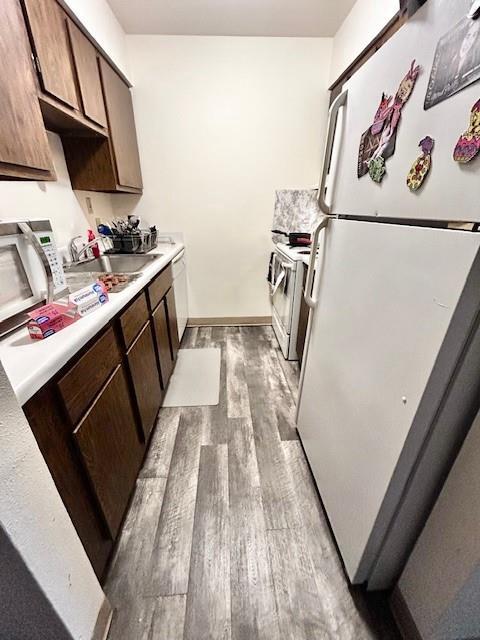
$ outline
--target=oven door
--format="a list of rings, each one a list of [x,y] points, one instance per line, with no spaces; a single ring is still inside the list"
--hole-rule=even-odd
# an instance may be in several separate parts
[[[0,322],[26,310],[45,299],[45,286],[42,282],[42,266],[34,249],[24,234],[0,235]]]
[[[271,292],[271,302],[276,315],[277,320],[280,324],[283,332],[288,335],[290,334],[292,325],[295,279],[295,273],[296,263],[278,252],[275,252],[272,271]]]

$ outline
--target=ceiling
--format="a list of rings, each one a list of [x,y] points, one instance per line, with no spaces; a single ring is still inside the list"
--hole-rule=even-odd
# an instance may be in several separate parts
[[[279,36],[300,37],[333,36],[356,0],[113,0],[107,0],[126,32],[134,34],[245,36]]]

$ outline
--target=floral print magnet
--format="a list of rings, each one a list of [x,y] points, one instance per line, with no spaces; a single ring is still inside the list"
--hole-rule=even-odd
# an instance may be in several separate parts
[[[472,108],[470,118],[470,125],[466,132],[461,135],[454,150],[454,160],[459,163],[465,164],[474,159],[480,150],[480,101],[479,99]]]
[[[431,168],[431,156],[434,145],[434,140],[428,136],[420,141],[419,145],[422,150],[422,155],[419,156],[414,163],[407,177],[407,185],[412,192],[416,191],[421,187]]]
[[[383,94],[372,125],[362,136],[359,150],[357,174],[359,178],[369,173],[373,181],[380,182],[385,174],[384,161],[393,155],[395,148],[397,131],[401,116],[402,109],[412,94],[420,70],[420,66],[415,66],[414,59],[409,70],[402,80],[394,97]],[[375,161],[371,167],[371,161]],[[382,157],[383,161],[378,159]]]

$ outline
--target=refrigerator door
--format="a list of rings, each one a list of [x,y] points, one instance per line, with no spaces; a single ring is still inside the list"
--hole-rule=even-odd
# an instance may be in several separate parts
[[[333,219],[320,240],[316,277],[316,296],[318,304],[311,318],[310,342],[302,373],[303,379],[298,411],[298,428],[348,574],[354,584],[367,581],[371,568],[364,555],[368,544],[371,564],[377,556],[383,539],[376,534],[388,525],[406,482],[410,468],[418,457],[423,442],[420,436],[402,459],[403,475],[398,473],[399,460],[466,281],[479,249],[480,234],[438,229]],[[454,351],[448,356],[454,367],[459,355]],[[416,421],[415,428],[418,432],[430,426]],[[390,486],[395,471],[400,480]],[[388,492],[388,509],[383,505]]]
[[[478,83],[472,85],[425,112],[424,102],[431,69],[438,40],[468,13],[472,0],[429,0],[344,86],[348,91],[348,100],[337,129],[336,142],[339,147],[339,155],[330,186],[330,198],[333,202],[331,213],[339,215],[372,216],[459,221],[480,221],[480,157],[463,166],[453,161],[453,152],[458,139],[468,126],[471,109],[480,96]],[[386,161],[386,174],[381,184],[374,183],[368,174],[357,179],[357,161],[361,135],[371,126],[383,92],[393,95],[415,59],[422,69],[410,98],[403,109],[399,126],[394,155]],[[415,159],[420,155],[419,141],[429,135],[435,140],[430,173],[420,191],[411,193],[406,184],[407,175]]]

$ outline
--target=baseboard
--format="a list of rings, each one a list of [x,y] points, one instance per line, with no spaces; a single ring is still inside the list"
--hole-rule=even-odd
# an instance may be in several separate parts
[[[113,610],[106,596],[98,614],[96,624],[92,636],[92,640],[106,640],[109,632],[112,620],[113,614]]]
[[[189,318],[187,325],[189,327],[214,326],[258,326],[271,325],[272,321],[271,316],[254,316],[252,317],[218,317],[196,318]]]
[[[390,607],[399,630],[405,640],[422,640],[422,637],[418,629],[407,604],[398,586],[396,586],[393,591],[390,600]]]

